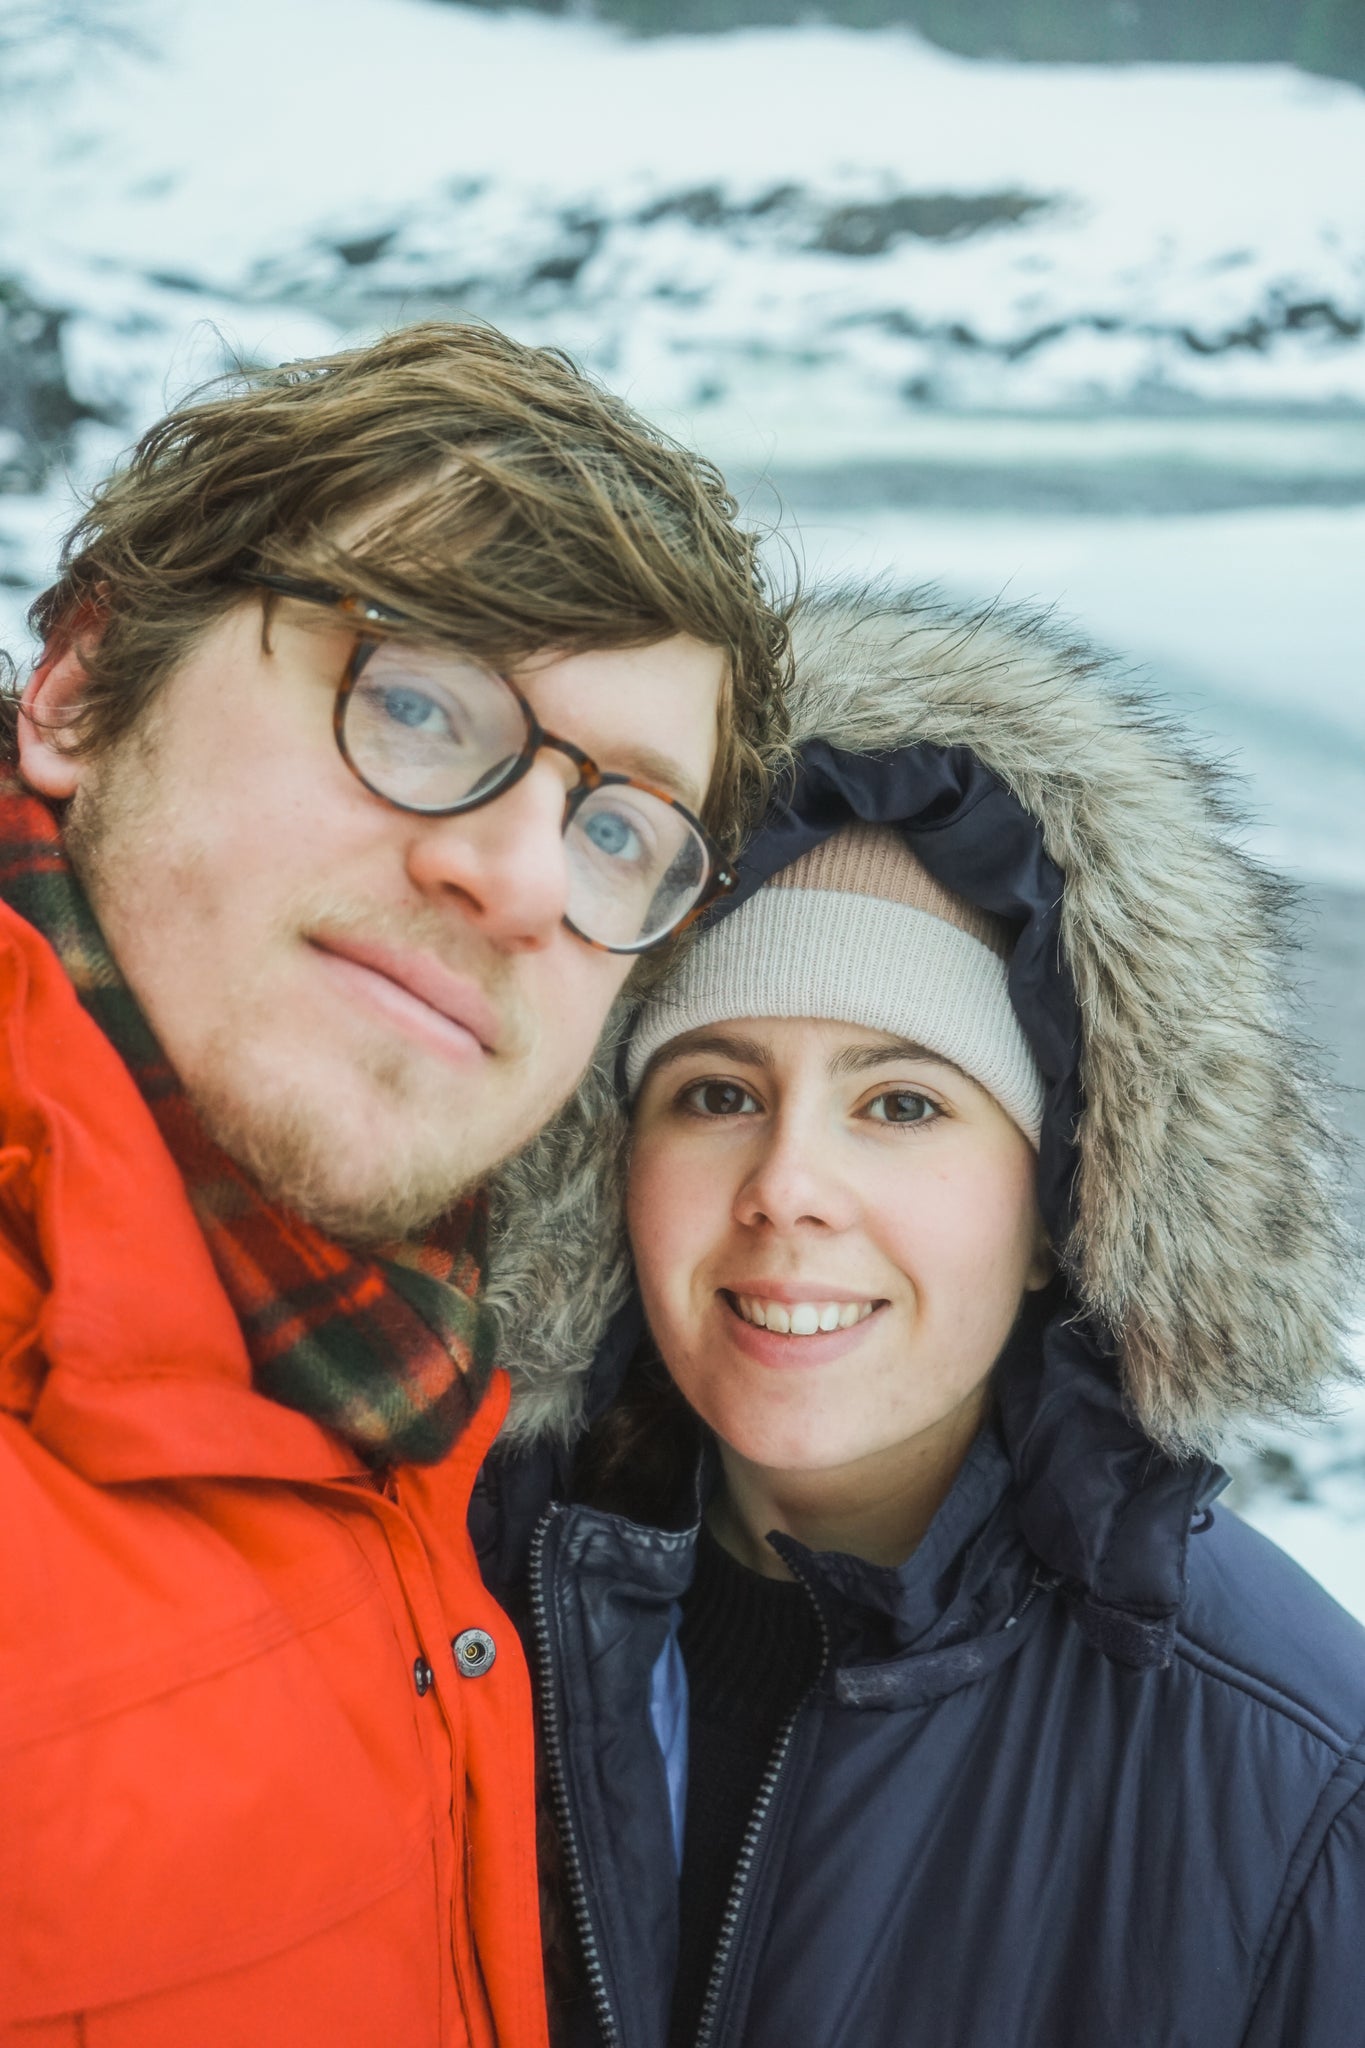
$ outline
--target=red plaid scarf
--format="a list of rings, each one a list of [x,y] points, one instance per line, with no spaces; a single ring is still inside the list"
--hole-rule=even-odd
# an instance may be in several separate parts
[[[270,1203],[245,1172],[209,1138],[106,947],[93,911],[67,860],[57,817],[10,773],[0,773],[0,896],[50,941],[86,1009],[127,1064],[181,1173],[225,1291],[241,1322],[259,1391],[337,1431],[373,1468],[443,1459],[479,1402],[490,1364],[486,1320],[477,1307],[487,1228],[483,1196],[463,1201],[423,1237],[368,1256],[350,1251],[288,1211]]]

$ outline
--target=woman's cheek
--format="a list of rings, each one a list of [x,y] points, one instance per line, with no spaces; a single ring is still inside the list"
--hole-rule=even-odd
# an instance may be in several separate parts
[[[641,1270],[658,1260],[657,1246],[668,1239],[670,1226],[676,1219],[676,1205],[666,1199],[668,1149],[651,1129],[636,1135],[631,1156],[626,1189],[626,1220],[631,1243]]]
[[[958,1154],[948,1167],[888,1173],[886,1185],[865,1188],[867,1212],[884,1257],[908,1282],[917,1320],[949,1313],[955,1321],[994,1320],[994,1303],[986,1300],[997,1291],[1012,1292],[1021,1243],[1020,1204],[1008,1179],[1003,1179],[994,1161],[972,1162]]]
[[[938,1199],[927,1205],[915,1261],[928,1298],[924,1306],[958,1331],[964,1348],[963,1364],[988,1370],[1014,1321],[1024,1292],[1032,1245],[1030,1182],[1011,1173],[1012,1159],[987,1158],[973,1171],[954,1176],[937,1191]]]
[[[645,1308],[657,1340],[666,1349],[677,1336],[686,1337],[690,1305],[698,1272],[713,1234],[707,1200],[707,1176],[688,1155],[689,1148],[646,1141],[638,1145],[631,1164],[626,1199],[627,1224]]]

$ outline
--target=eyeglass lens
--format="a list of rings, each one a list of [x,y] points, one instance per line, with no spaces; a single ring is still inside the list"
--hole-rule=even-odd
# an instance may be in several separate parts
[[[524,752],[528,728],[519,699],[494,672],[455,653],[396,641],[379,641],[367,652],[344,707],[343,732],[346,755],[364,782],[381,796],[412,811],[442,813],[485,802],[513,775]],[[686,917],[703,893],[709,874],[709,851],[684,813],[636,784],[611,782],[571,797],[565,822],[569,920],[584,936],[604,946],[633,951],[663,937]]]

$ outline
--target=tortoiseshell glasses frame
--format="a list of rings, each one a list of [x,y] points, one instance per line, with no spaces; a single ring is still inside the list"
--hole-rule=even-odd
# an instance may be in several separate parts
[[[243,584],[336,612],[355,633],[354,645],[335,693],[333,735],[346,766],[370,792],[398,810],[431,817],[456,815],[488,805],[522,779],[542,750],[564,754],[577,773],[566,795],[562,829],[571,851],[570,908],[563,921],[586,944],[611,953],[643,954],[683,930],[736,884],[737,877],[699,818],[671,792],[633,776],[605,770],[578,745],[545,729],[516,683],[471,656],[418,643],[432,669],[429,677],[398,676],[376,690],[360,688],[382,647],[413,644],[416,625],[400,612],[329,584],[262,572],[242,573]],[[445,750],[447,777],[469,784],[453,796],[416,792],[440,778],[440,751]],[[647,853],[651,827],[659,833],[653,866],[624,854],[624,837]],[[422,682],[441,687],[441,662],[449,663],[456,686],[439,701],[426,694]],[[610,791],[634,793],[637,809],[629,816],[610,810]],[[418,727],[432,709],[440,714],[445,730],[433,737]],[[452,715],[464,721],[461,735],[451,732]],[[651,806],[662,806],[673,816],[671,825]]]

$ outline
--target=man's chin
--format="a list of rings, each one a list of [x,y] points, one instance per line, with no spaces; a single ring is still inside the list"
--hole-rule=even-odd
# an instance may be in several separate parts
[[[358,1246],[376,1246],[420,1235],[486,1178],[489,1170],[463,1156],[467,1146],[454,1139],[444,1147],[429,1126],[420,1132],[393,1129],[388,1119],[332,1114],[297,1100],[269,1103],[257,1098],[248,1105],[214,1092],[194,1090],[194,1100],[211,1138],[249,1175],[270,1202],[288,1210],[333,1238]]]
[[[276,1157],[243,1158],[233,1152],[271,1202],[294,1213],[330,1237],[358,1247],[376,1247],[422,1235],[448,1210],[481,1183],[482,1175],[454,1177],[447,1162],[439,1172],[414,1169],[401,1179],[391,1174],[384,1179],[337,1176],[334,1161],[312,1163],[297,1158],[282,1162]]]
[[[209,1133],[273,1201],[345,1243],[372,1246],[419,1235],[525,1146],[554,1115],[575,1086],[573,1073],[546,1074],[535,1060],[498,1061],[491,1072],[453,1076],[403,1047],[319,1043],[313,1060],[301,1065],[296,1042],[284,1043],[279,1032],[239,1030],[234,1042],[220,1032],[183,1079]]]
[[[271,1194],[272,1201],[293,1211],[328,1237],[355,1248],[374,1250],[423,1237],[441,1217],[481,1183],[475,1180],[453,1186],[447,1184],[438,1196],[401,1190],[377,1190],[367,1198],[347,1199],[343,1194],[330,1199],[325,1192],[313,1200],[305,1193],[295,1199],[283,1186]]]

